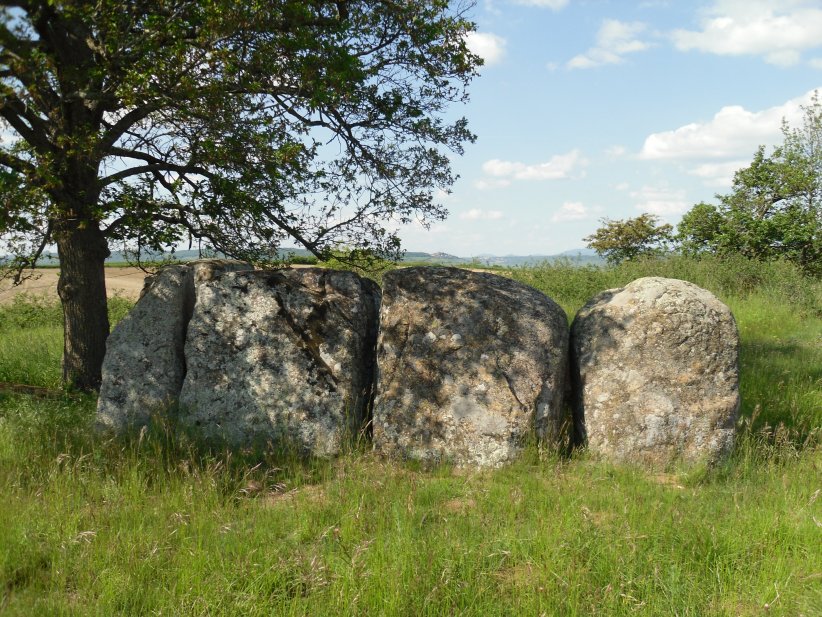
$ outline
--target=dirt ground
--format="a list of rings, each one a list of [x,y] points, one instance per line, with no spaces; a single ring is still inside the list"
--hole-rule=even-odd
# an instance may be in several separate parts
[[[57,282],[59,274],[59,270],[55,268],[38,269],[33,277],[25,281],[20,286],[12,286],[9,280],[0,281],[0,304],[12,301],[15,296],[21,293],[44,295],[57,299]],[[142,288],[146,273],[137,268],[127,267],[105,268],[107,292],[109,296],[118,295],[136,300]]]

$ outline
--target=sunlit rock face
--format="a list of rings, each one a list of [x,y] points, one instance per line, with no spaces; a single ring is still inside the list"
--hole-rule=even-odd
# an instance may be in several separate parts
[[[605,458],[621,462],[633,462],[659,467],[678,462],[714,462],[728,452],[732,446],[739,403],[738,378],[738,335],[735,321],[728,307],[707,291],[687,282],[656,277],[640,278],[623,288],[605,291],[595,297],[578,312],[571,329],[571,373],[574,384],[575,422],[581,441],[586,441],[589,450]]]
[[[310,268],[229,273],[200,287],[185,343],[186,373],[180,397],[179,421],[205,437],[240,446],[263,442],[295,448],[300,452],[317,456],[337,455],[347,437],[363,429],[372,392],[380,292],[376,284],[351,272]]]
[[[563,426],[563,397],[567,364],[568,329],[566,314],[555,302],[536,290],[500,276],[452,268],[419,267],[391,271],[384,276],[378,348],[378,382],[373,417],[373,437],[375,450],[390,458],[418,460],[427,463],[449,462],[458,466],[495,467],[514,460],[532,434],[549,441],[557,440]]]
[[[107,340],[107,348],[102,370],[102,381],[97,410],[98,428],[119,432],[146,425],[154,413],[161,413],[178,400],[185,373],[184,345],[187,327],[195,302],[195,289],[205,282],[213,280],[226,272],[251,269],[251,265],[227,260],[203,260],[165,267],[154,276],[147,278],[140,298],[128,315],[118,323]]]

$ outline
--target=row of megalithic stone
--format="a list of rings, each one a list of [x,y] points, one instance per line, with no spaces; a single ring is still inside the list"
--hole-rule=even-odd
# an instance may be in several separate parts
[[[640,278],[624,288],[601,292],[579,311],[569,331],[566,313],[542,292],[504,277],[445,267],[414,267],[385,273],[382,288],[352,272],[317,268],[256,270],[238,262],[208,260],[166,267],[148,281],[140,300],[109,336],[98,408],[98,426],[120,433],[133,431],[164,415],[203,438],[238,447],[269,443],[286,445],[315,456],[334,456],[353,435],[371,435],[374,450],[390,458],[473,467],[495,467],[514,460],[531,439],[553,445],[579,444],[610,460],[662,466],[675,462],[715,461],[731,448],[738,405],[738,334],[730,310],[707,291],[681,280]]]

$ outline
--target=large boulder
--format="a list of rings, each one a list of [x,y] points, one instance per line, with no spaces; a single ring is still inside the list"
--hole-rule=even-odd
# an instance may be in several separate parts
[[[202,260],[164,267],[156,275],[147,278],[139,300],[131,311],[117,325],[108,338],[102,372],[102,380],[97,409],[98,428],[120,432],[147,424],[153,413],[159,412],[176,402],[185,376],[184,344],[186,328],[191,317],[195,300],[195,288],[205,281],[213,280],[224,272],[249,269],[251,265],[227,260]]]
[[[568,336],[567,316],[559,306],[537,290],[500,276],[453,268],[419,267],[391,271],[384,276],[378,351],[378,381],[373,420],[374,449],[389,457],[415,459],[425,463],[450,462],[459,466],[496,467],[514,459],[534,431],[543,439],[553,440],[561,433]]]
[[[321,457],[338,453],[346,435],[363,428],[373,384],[375,350],[380,293],[376,284],[351,272],[310,268],[294,270],[278,270],[230,273],[200,287],[185,346],[187,370],[180,398],[180,421],[207,438],[238,446],[268,441]]]
[[[685,281],[654,277],[639,279],[623,288],[606,291],[596,296],[578,312],[571,330],[572,369],[575,397],[575,424],[583,430],[590,450],[612,460],[643,463],[657,468],[676,462],[715,461],[732,447],[739,401],[738,384],[738,336],[735,321],[729,309],[709,292]]]

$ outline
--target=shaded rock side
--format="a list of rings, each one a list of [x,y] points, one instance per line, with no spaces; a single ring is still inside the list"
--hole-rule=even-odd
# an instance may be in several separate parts
[[[181,394],[181,421],[206,437],[238,446],[267,441],[284,444],[320,457],[337,454],[346,435],[363,427],[373,385],[375,349],[380,292],[376,284],[353,273],[316,268],[309,269],[244,272],[229,274],[201,286],[184,349],[188,368]]]
[[[738,332],[730,309],[708,291],[680,280],[651,277],[636,280],[623,288],[606,291],[596,296],[578,312],[571,330],[572,366],[575,397],[575,424],[590,450],[612,460],[643,463],[656,468],[677,461],[714,461],[731,449],[739,403],[738,382]]]
[[[565,312],[548,297],[534,289],[500,276],[452,268],[418,267],[391,271],[384,276],[378,347],[378,380],[373,423],[374,448],[388,457],[416,459],[430,464],[447,460],[459,466],[495,467],[515,459],[533,430],[543,439],[553,440],[560,434],[567,363],[568,327]]]
[[[156,275],[147,278],[139,300],[125,318],[120,321],[109,336],[102,371],[102,380],[97,409],[98,428],[119,432],[133,427],[147,424],[151,415],[176,402],[185,376],[184,343],[186,330],[195,302],[195,287],[205,281],[212,280],[225,272],[252,268],[248,264],[226,260],[202,260],[164,267]]]

